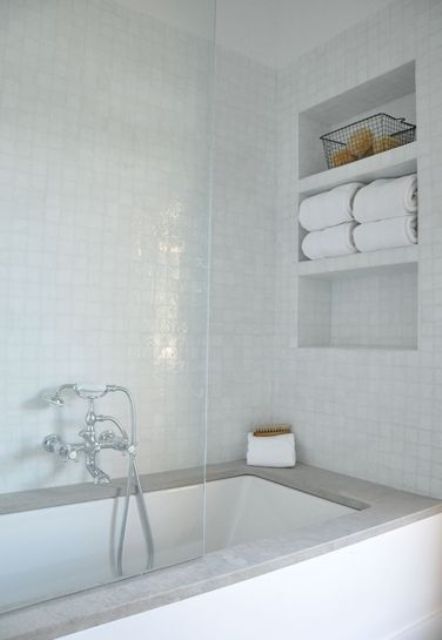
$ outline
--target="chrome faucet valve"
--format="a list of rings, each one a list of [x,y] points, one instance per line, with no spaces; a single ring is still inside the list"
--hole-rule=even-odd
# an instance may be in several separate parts
[[[73,445],[65,444],[57,434],[50,434],[44,438],[43,443],[43,448],[47,451],[59,455],[62,459],[66,461],[70,460],[77,461],[78,457],[78,453],[77,449]]]
[[[49,434],[44,438],[43,443],[43,448],[47,451],[53,453],[57,450],[61,443],[61,440],[57,434]]]
[[[129,390],[125,387],[114,385],[68,383],[61,386],[54,392],[44,395],[45,399],[53,406],[64,407],[63,393],[68,391],[72,392],[89,403],[84,420],[84,426],[79,432],[80,442],[66,443],[56,434],[47,435],[43,442],[43,447],[46,451],[56,454],[66,461],[71,460],[77,461],[80,452],[84,456],[86,468],[96,483],[103,484],[110,482],[110,477],[100,469],[97,463],[97,456],[102,449],[111,449],[129,455],[134,459],[136,452],[136,423],[134,403]],[[110,415],[96,414],[95,409],[95,401],[110,392],[120,392],[124,394],[129,402],[130,418],[130,437],[116,417]],[[113,424],[114,428],[97,432],[97,423],[106,423]]]

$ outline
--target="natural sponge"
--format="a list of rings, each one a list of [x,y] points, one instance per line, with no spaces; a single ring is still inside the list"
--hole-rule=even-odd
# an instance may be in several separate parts
[[[373,142],[373,152],[374,154],[378,153],[395,148],[400,145],[399,141],[391,136],[386,135],[388,136],[376,137]]]
[[[338,151],[332,154],[330,161],[332,166],[335,167],[341,166],[354,161],[358,159],[346,148]]]
[[[364,127],[355,131],[349,138],[347,144],[347,148],[350,153],[358,158],[368,155],[373,145],[373,141],[374,137],[372,132],[369,128]]]

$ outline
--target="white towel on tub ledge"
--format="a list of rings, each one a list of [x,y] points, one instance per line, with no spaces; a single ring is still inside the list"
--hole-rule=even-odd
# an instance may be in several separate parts
[[[247,464],[253,466],[282,467],[294,467],[296,462],[295,443],[294,433],[276,435],[278,436],[255,436],[250,432],[248,435],[247,460]]]
[[[311,260],[352,254],[357,252],[353,239],[353,230],[357,224],[354,222],[345,223],[319,231],[313,231],[306,235],[302,243],[302,250],[306,257]]]
[[[355,245],[360,252],[366,252],[384,249],[398,248],[408,246],[417,243],[417,215],[406,216],[362,224],[357,226],[353,234]]]

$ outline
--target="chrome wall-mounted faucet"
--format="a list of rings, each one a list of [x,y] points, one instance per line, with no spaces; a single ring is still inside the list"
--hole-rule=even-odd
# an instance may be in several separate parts
[[[110,449],[134,455],[136,450],[135,439],[135,431],[134,408],[131,396],[126,388],[112,385],[63,384],[53,394],[45,397],[52,406],[61,407],[65,404],[63,397],[65,391],[71,390],[79,397],[88,401],[88,406],[85,418],[85,427],[79,430],[80,442],[66,443],[56,434],[50,434],[43,439],[43,446],[46,451],[57,454],[65,461],[79,461],[80,454],[84,454],[86,467],[96,484],[106,484],[110,482],[110,477],[97,465],[97,456],[102,449]],[[97,415],[95,411],[95,401],[110,392],[122,391],[128,398],[131,410],[131,432],[130,437],[115,417],[107,415]],[[102,431],[98,433],[96,427],[97,423],[107,423],[113,424],[116,429]]]
[[[102,449],[111,449],[128,454],[129,459],[127,479],[127,486],[116,556],[116,567],[117,575],[123,575],[123,551],[128,515],[130,496],[135,495],[139,516],[146,548],[146,570],[152,569],[154,558],[154,544],[140,480],[135,461],[136,453],[136,415],[134,402],[131,393],[126,387],[115,385],[64,384],[44,398],[54,407],[63,407],[65,403],[64,397],[65,391],[72,391],[80,398],[86,400],[88,404],[83,427],[79,430],[80,441],[71,443],[64,442],[57,434],[50,434],[43,439],[43,446],[46,451],[54,453],[65,461],[78,461],[80,455],[84,455],[86,468],[96,484],[108,484],[111,477],[97,465],[97,456]],[[95,407],[95,401],[111,392],[122,392],[126,397],[129,405],[130,415],[129,435],[116,418],[109,415],[96,414]],[[111,423],[114,428],[97,432],[97,423]]]

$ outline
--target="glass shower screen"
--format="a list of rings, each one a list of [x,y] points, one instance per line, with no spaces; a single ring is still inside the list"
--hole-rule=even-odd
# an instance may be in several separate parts
[[[3,418],[0,428],[0,546],[3,555],[0,581],[1,611],[194,558],[203,552],[203,526],[208,282],[210,137],[213,71],[214,0],[0,0],[0,162],[2,378],[0,388]]]

